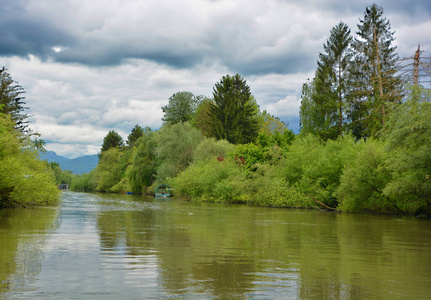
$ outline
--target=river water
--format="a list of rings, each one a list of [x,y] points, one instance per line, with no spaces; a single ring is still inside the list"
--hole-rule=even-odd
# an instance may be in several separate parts
[[[76,193],[65,191],[61,207],[26,209],[0,210],[0,299],[316,299],[431,299],[431,221],[427,219],[330,213],[308,210],[293,210],[252,207],[239,205],[199,204],[174,199],[162,200],[141,196]]]

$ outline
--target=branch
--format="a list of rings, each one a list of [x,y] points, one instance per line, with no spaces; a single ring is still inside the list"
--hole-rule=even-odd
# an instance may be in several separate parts
[[[326,205],[320,201],[319,201],[313,197],[311,196],[307,196],[310,197],[312,199],[318,204],[324,207],[329,210],[333,211],[337,211],[337,209],[332,207],[330,207]]]

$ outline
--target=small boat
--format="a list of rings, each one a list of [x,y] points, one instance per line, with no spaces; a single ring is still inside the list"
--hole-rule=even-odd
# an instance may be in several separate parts
[[[162,184],[155,187],[155,197],[170,197],[170,193],[169,191],[171,190],[170,186],[169,186],[165,184]]]

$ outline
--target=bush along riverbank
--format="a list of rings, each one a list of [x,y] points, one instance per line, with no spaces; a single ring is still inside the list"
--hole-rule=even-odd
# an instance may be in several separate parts
[[[133,147],[112,148],[102,153],[99,164],[93,172],[80,177],[71,186],[75,189],[111,192],[128,191],[138,193],[151,192],[154,186],[160,183],[166,183],[173,187],[175,195],[197,201],[235,203],[276,207],[332,209],[345,212],[361,212],[408,215],[430,215],[431,173],[431,104],[427,93],[420,90],[422,97],[412,97],[394,111],[377,139],[373,138],[359,140],[347,134],[333,140],[329,139],[325,141],[316,135],[311,134],[294,136],[287,128],[281,133],[260,132],[255,143],[239,144],[235,145],[227,141],[204,137],[199,131],[189,123],[166,124],[158,131],[147,130],[136,142]]]

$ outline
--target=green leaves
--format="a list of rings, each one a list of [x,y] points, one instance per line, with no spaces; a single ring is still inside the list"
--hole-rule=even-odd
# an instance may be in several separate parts
[[[22,132],[15,130],[15,122],[11,120],[10,116],[0,115],[0,207],[21,205],[52,204],[58,202],[59,198],[59,192],[55,184],[53,171],[46,163],[39,160],[37,152],[32,145],[31,141]]]
[[[124,142],[122,138],[118,133],[113,130],[110,130],[106,136],[104,138],[103,143],[101,148],[101,152],[103,152],[112,148],[121,148],[124,146]]]
[[[371,136],[376,138],[379,132],[384,125],[394,107],[401,102],[403,95],[403,87],[401,79],[396,74],[397,70],[396,65],[398,57],[396,53],[396,47],[392,45],[395,39],[389,21],[383,17],[383,8],[374,4],[366,8],[365,16],[358,25],[358,37],[353,44],[354,54],[354,67],[352,71],[353,88],[351,101],[349,118],[356,127],[354,130],[358,138]]]
[[[402,211],[408,214],[416,214],[431,207],[431,201],[429,195],[431,195],[431,182],[430,178],[431,172],[431,101],[430,93],[415,86],[409,100],[401,105],[393,114],[389,120],[382,137],[387,141],[387,150],[389,153],[387,164],[389,169],[392,173],[393,178],[384,189],[384,194],[391,198]]]
[[[238,73],[234,76],[227,75],[222,77],[221,81],[216,84],[213,90],[213,102],[210,103],[209,111],[210,121],[210,136],[214,137],[219,140],[224,139],[234,144],[241,144],[255,141],[259,129],[257,117],[258,113],[258,106],[250,92],[250,88]]]
[[[320,53],[315,77],[311,83],[304,84],[300,114],[302,128],[303,134],[312,133],[318,134],[322,139],[334,139],[342,134],[344,130],[345,108],[349,90],[348,80],[351,58],[350,45],[352,38],[350,35],[350,30],[346,24],[342,22],[332,28],[330,37],[324,45],[325,53]]]
[[[199,102],[199,97],[197,97],[190,92],[182,91],[174,94],[169,98],[169,104],[162,107],[164,113],[164,117],[162,119],[164,123],[172,125],[177,123],[181,123],[188,122],[192,120]]]
[[[28,115],[22,112],[28,107],[24,107],[25,104],[23,95],[25,93],[24,89],[15,82],[4,67],[0,71],[0,112],[10,115],[11,119],[15,122],[16,126],[20,131],[25,132],[28,130],[28,125],[26,121],[27,116]]]

